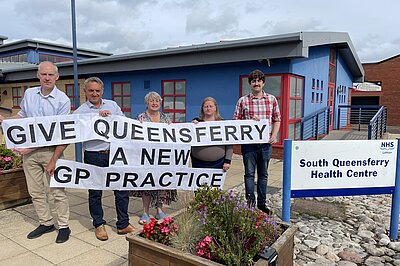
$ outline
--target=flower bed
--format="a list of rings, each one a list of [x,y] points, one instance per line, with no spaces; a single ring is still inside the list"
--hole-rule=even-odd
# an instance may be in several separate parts
[[[278,255],[278,265],[293,265],[293,244],[295,230],[287,225],[279,224],[265,214],[253,208],[247,206],[246,202],[241,195],[206,187],[199,190],[193,200],[188,204],[188,208],[183,210],[173,218],[169,217],[158,223],[154,220],[147,224],[140,233],[126,237],[129,242],[129,265],[268,265],[268,261],[263,259],[260,255],[265,247],[271,247],[275,249]]]
[[[177,265],[187,266],[198,265],[196,266],[204,265],[217,266],[224,265],[177,249],[166,245],[149,240],[140,236],[140,232],[136,232],[138,233],[127,235],[126,239],[129,243],[129,251],[128,258],[130,266],[139,265],[158,265],[162,266]],[[293,264],[294,240],[294,236],[297,229],[291,226],[283,225],[285,229],[281,236],[270,246],[275,249],[277,254],[277,265],[289,266]],[[270,265],[267,260],[259,259],[255,264],[255,266],[265,266]]]

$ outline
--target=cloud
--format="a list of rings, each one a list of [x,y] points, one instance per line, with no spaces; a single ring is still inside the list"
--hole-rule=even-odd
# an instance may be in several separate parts
[[[76,10],[78,47],[103,50],[114,54],[195,44],[200,44],[225,40],[248,38],[302,31],[340,31],[349,33],[362,62],[383,60],[400,52],[398,46],[400,34],[396,27],[400,22],[400,17],[396,13],[400,6],[400,1],[389,0],[390,4],[379,4],[371,0],[365,0],[362,5],[353,1],[343,0],[321,4],[316,0],[294,2],[290,0],[275,1],[229,0],[171,0],[167,1],[157,0],[76,0]],[[2,35],[9,37],[8,42],[20,39],[35,39],[71,45],[71,12],[70,1],[44,0],[0,0],[2,9]]]
[[[380,36],[380,34],[371,34],[363,38],[356,40],[358,49],[357,53],[361,59],[362,63],[378,62],[387,59],[400,53],[399,48],[400,38],[390,38],[384,41],[383,41],[383,36]]]
[[[320,21],[316,19],[312,18],[293,18],[291,19],[281,20],[278,22],[274,22],[268,21],[264,23],[265,28],[270,28],[270,33],[273,34],[281,34],[294,32],[307,31],[319,31],[326,30],[324,26],[322,26]]]
[[[186,27],[186,33],[208,35],[206,34],[224,33],[230,31],[239,25],[238,16],[233,8],[225,5],[215,7],[211,7],[209,3],[205,1],[199,1],[196,5],[187,16]]]

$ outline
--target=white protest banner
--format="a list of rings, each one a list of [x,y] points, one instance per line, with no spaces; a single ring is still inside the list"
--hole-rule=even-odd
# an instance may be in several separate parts
[[[366,140],[352,141],[293,141],[291,172],[291,190],[323,189],[358,188],[381,187],[387,187],[394,186],[397,157],[397,140]]]
[[[53,176],[51,176],[50,186],[53,187],[79,188],[84,189],[109,190],[167,190],[171,189],[188,190],[195,190],[200,186],[205,183],[213,187],[222,188],[226,177],[226,173],[218,169],[205,169],[182,167],[169,167],[165,166],[149,167],[114,166],[106,167],[99,167],[92,165],[80,163],[72,161],[59,159]]]
[[[110,147],[110,153],[109,166],[148,166],[152,165],[165,166],[188,166],[190,156],[191,146],[188,144],[156,143],[139,142],[131,143],[131,145],[126,145],[130,143],[126,141],[112,141]]]
[[[75,143],[95,139],[103,140],[107,141],[107,138],[93,131],[94,125],[97,125],[98,131],[103,129],[100,124],[101,119],[98,115],[90,114],[76,114],[74,115],[52,116],[34,117],[19,119],[7,119],[2,122],[2,126],[6,142],[6,146],[9,148],[30,148]]]
[[[72,114],[74,115],[37,117],[31,118],[4,120],[2,124],[3,130],[8,148],[29,148],[74,143],[97,139],[110,142],[115,140],[124,141],[143,141],[151,143],[162,143],[189,144],[193,146],[219,145],[236,144],[263,143],[268,142],[269,138],[270,129],[268,120],[255,121],[253,120],[229,120],[197,123],[199,124],[189,123],[170,124],[160,123],[140,123],[139,121],[121,116],[100,117],[96,114]]]

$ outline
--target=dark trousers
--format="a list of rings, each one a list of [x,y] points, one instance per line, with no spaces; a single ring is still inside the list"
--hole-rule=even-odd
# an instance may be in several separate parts
[[[116,222],[117,229],[122,229],[126,228],[129,224],[128,206],[129,204],[129,191],[122,191],[114,190],[115,204],[117,215],[117,224]],[[103,218],[104,214],[102,206],[102,190],[93,190],[89,189],[89,195],[88,199],[89,203],[89,211],[91,216],[93,220],[93,226],[97,227],[101,225],[106,224],[106,222]],[[85,163],[102,167],[106,167],[109,166],[109,154],[107,154],[96,152],[84,151],[84,161]]]
[[[246,144],[241,146],[244,166],[245,172],[244,178],[245,184],[246,198],[249,204],[253,206],[255,205],[255,195],[254,191],[255,183],[255,173],[257,169],[257,206],[263,206],[266,202],[266,198],[268,175],[268,171],[269,161],[271,157],[272,153],[272,145],[268,143],[263,144]]]

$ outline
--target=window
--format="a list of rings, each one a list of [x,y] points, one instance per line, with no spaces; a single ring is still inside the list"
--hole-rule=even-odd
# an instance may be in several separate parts
[[[265,75],[265,82],[264,91],[275,96],[278,100],[279,101],[281,94],[282,75]],[[248,77],[242,76],[241,79],[241,86],[242,84],[241,91],[241,96],[247,95],[247,94],[251,93],[251,87],[248,83]]]
[[[131,117],[131,89],[130,82],[113,82],[112,85],[112,97],[115,102],[119,105],[122,111],[125,115],[127,117]]]
[[[289,108],[288,131],[288,138],[296,140],[300,139],[300,129],[302,114],[303,101],[304,79],[303,77],[292,75],[290,75],[289,78],[290,83]],[[315,97],[315,91],[312,91],[312,101],[313,103],[315,99],[318,102],[318,92],[316,95],[316,99],[313,98]],[[318,79],[317,81],[317,87],[319,84]]]
[[[66,95],[70,98],[71,104],[71,109],[74,110],[76,109],[75,102],[74,88],[74,84],[66,84],[65,87],[65,91]],[[78,87],[79,89],[79,85],[78,83]]]
[[[163,112],[169,117],[172,122],[186,122],[186,80],[171,80],[169,81],[162,81],[162,86],[163,108]]]
[[[9,56],[0,57],[0,62],[27,62],[27,53],[20,53],[22,54],[17,54]]]
[[[335,83],[336,81],[336,50],[335,48],[331,48],[330,50],[329,65],[329,82],[331,83]]]
[[[72,57],[60,56],[51,55],[47,54],[39,53],[39,62],[48,61],[55,63],[57,62],[61,62],[72,61],[73,59]]]
[[[23,87],[13,87],[12,90],[12,98],[13,108],[20,108],[21,100],[22,102]]]

